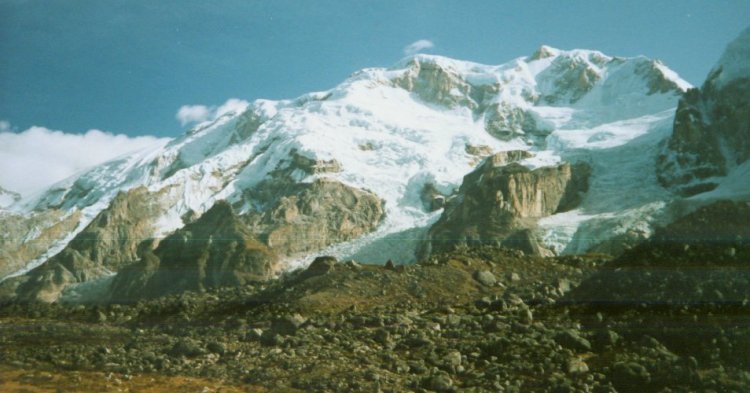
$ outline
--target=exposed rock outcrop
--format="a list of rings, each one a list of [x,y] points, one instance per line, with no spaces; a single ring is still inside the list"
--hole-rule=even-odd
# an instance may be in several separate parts
[[[159,195],[150,192],[144,187],[139,187],[118,194],[112,201],[107,209],[103,210],[68,246],[86,255],[93,262],[114,271],[138,259],[137,250],[140,243],[153,235],[154,227],[154,220],[160,215],[162,206],[159,202]]]
[[[564,163],[554,167],[544,167],[533,170],[516,163],[530,154],[524,150],[499,153],[486,159],[475,171],[465,176],[457,197],[449,204],[440,219],[429,231],[428,245],[422,251],[422,258],[432,251],[442,251],[461,244],[497,244],[539,255],[548,253],[538,242],[532,232],[537,219],[546,216],[571,209],[579,204],[583,194],[588,188],[589,166],[583,162],[573,165]]]
[[[281,269],[280,257],[319,250],[331,244],[352,239],[371,231],[379,224],[384,214],[381,200],[370,192],[353,188],[332,180],[318,179],[310,183],[291,184],[278,189],[284,193],[270,203],[266,210],[238,217],[227,202],[218,202],[198,219],[163,240],[155,250],[145,245],[139,251],[141,261],[124,269],[114,279],[110,292],[111,300],[124,302],[161,296],[188,290],[201,290],[215,287],[240,285],[250,282],[267,280]]]
[[[318,160],[310,158],[296,152],[292,152],[292,159],[291,168],[294,170],[300,170],[307,174],[334,173],[341,172],[342,168],[340,163],[334,159],[328,160]]]
[[[275,200],[269,208],[261,212],[248,214],[248,221],[253,233],[268,246],[281,255],[286,255],[319,250],[331,244],[352,239],[368,233],[376,228],[384,216],[382,201],[374,194],[366,190],[361,190],[330,179],[321,178],[308,183],[293,184],[285,187],[281,197]]]
[[[27,216],[10,213],[0,213],[0,226],[2,230],[0,237],[0,279],[23,268],[26,263],[40,257],[57,241],[62,239],[78,225],[80,218],[80,211],[75,210],[68,214],[56,209],[50,209],[31,213]]]
[[[375,194],[367,190],[359,189],[329,178],[321,177],[308,182],[299,182],[310,176],[339,172],[343,169],[338,161],[311,158],[292,149],[289,159],[281,161],[268,178],[246,192],[245,199],[254,207],[246,215],[245,220],[256,238],[282,256],[289,256],[301,253],[319,250],[334,243],[349,240],[365,234],[375,229],[384,217],[383,201]]]
[[[164,239],[155,250],[145,246],[140,250],[141,260],[136,264],[127,267],[118,274],[112,284],[110,292],[111,301],[124,302],[182,292],[186,290],[200,290],[213,287],[242,285],[249,282],[262,281],[271,277],[278,269],[278,257],[265,245],[258,241],[243,220],[234,213],[230,205],[224,202],[218,202],[197,220]]]
[[[52,302],[56,301],[65,287],[71,284],[86,282],[112,273],[124,266],[138,260],[137,252],[139,244],[153,235],[155,221],[162,209],[158,196],[151,193],[143,186],[118,194],[112,201],[108,208],[104,210],[60,252],[35,269],[28,273],[29,279],[18,288],[18,296],[20,300]]]
[[[561,77],[556,78],[552,88],[546,94],[541,97],[541,101],[553,105],[559,105],[575,103],[577,101],[592,89],[597,82],[602,78],[600,74],[593,66],[603,66],[609,59],[593,51],[586,60],[573,57],[559,57],[555,59],[551,67],[541,74],[543,78],[547,72]]]
[[[539,127],[533,117],[526,111],[518,107],[509,105],[506,103],[497,103],[488,107],[485,113],[484,124],[485,122],[485,130],[496,138],[507,141],[517,137],[522,137],[526,140],[530,141],[539,142],[538,139],[548,135],[550,131]]]
[[[488,84],[474,85],[465,80],[456,70],[452,70],[449,65],[436,62],[431,57],[421,56],[416,56],[407,63],[407,71],[401,76],[393,80],[394,84],[417,95],[423,101],[436,104],[450,108],[460,106],[476,110],[481,106],[485,98],[489,98],[499,91],[499,84]]]
[[[714,68],[701,88],[689,90],[680,100],[674,122],[673,134],[667,141],[663,151],[657,159],[657,172],[660,184],[682,195],[692,195],[714,189],[718,184],[716,178],[727,175],[730,170],[750,158],[750,70],[743,72],[729,72],[738,67],[735,63],[750,62],[750,50],[742,48],[750,48],[750,29],[747,29],[739,38],[729,45],[718,65]]]

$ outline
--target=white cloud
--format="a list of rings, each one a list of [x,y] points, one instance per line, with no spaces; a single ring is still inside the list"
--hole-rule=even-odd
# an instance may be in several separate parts
[[[176,118],[181,124],[183,126],[190,123],[201,122],[208,120],[210,115],[210,110],[207,106],[201,105],[182,105],[176,114]]]
[[[148,136],[144,136],[132,138],[122,134],[116,135],[98,130],[90,130],[84,134],[70,134],[35,126],[18,133],[0,131],[0,186],[7,189],[26,195],[42,190],[87,168],[147,147],[164,145],[169,140]]]
[[[10,132],[11,130],[11,123],[5,120],[0,120],[0,132]]]
[[[432,41],[424,39],[420,39],[404,47],[403,51],[404,55],[409,56],[413,55],[422,51],[426,49],[433,48],[434,44]]]
[[[182,126],[190,124],[214,120],[223,115],[231,112],[236,113],[243,112],[249,104],[247,101],[235,98],[231,98],[223,104],[219,106],[191,105],[184,105],[179,108],[175,116]]]

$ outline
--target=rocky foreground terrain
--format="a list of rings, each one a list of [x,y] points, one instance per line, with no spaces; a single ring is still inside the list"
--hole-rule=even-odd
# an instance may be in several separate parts
[[[705,206],[657,232],[652,239],[613,259],[603,255],[544,257],[496,247],[461,247],[436,255],[419,264],[374,266],[320,256],[308,268],[284,274],[277,280],[192,292],[122,304],[9,303],[0,307],[0,391],[47,391],[51,390],[122,391],[344,391],[641,392],[743,392],[750,388],[750,265],[750,205],[745,202],[721,202]]]

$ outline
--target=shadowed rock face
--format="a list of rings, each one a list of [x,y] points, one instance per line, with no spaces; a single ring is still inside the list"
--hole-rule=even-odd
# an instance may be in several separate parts
[[[249,282],[262,281],[272,277],[278,268],[278,258],[267,246],[256,240],[253,234],[226,202],[219,202],[197,220],[164,239],[155,250],[151,251],[147,245],[141,249],[141,261],[122,270],[112,283],[110,295],[113,301],[130,301],[143,298],[150,298],[190,290],[200,290],[213,287],[242,285]]]
[[[485,160],[483,164],[464,178],[457,197],[452,200],[439,220],[429,231],[429,242],[422,254],[422,258],[434,251],[443,251],[461,244],[500,244],[534,254],[549,253],[541,247],[529,229],[533,229],[537,219],[573,208],[578,205],[588,188],[589,166],[583,162],[573,165],[566,163],[553,167],[545,167],[531,170],[515,162],[527,157],[527,152],[502,152]]]
[[[713,177],[725,176],[734,167],[750,159],[750,75],[734,75],[727,82],[724,67],[731,66],[720,62],[712,71],[700,89],[691,89],[680,99],[674,122],[674,129],[657,161],[657,173],[659,181],[663,186],[683,195],[692,195],[711,190],[718,185]],[[747,46],[750,35],[746,32],[728,47],[727,52],[731,51],[733,46]],[[745,57],[734,61],[748,61]]]
[[[113,286],[112,295],[116,300],[129,300],[209,287],[240,285],[249,281],[258,281],[270,278],[279,268],[277,255],[287,256],[321,249],[331,244],[356,238],[375,229],[384,216],[382,201],[371,192],[352,188],[335,181],[319,179],[311,183],[300,184],[282,181],[273,189],[278,192],[262,212],[253,212],[239,219],[226,204],[220,203],[196,221],[167,238],[153,251],[154,242],[149,240],[153,233],[153,224],[162,209],[160,198],[144,188],[137,188],[118,195],[107,209],[103,211],[62,251],[9,287],[19,301],[56,302],[66,287],[104,277],[138,261],[136,265],[120,273]],[[321,162],[295,157],[296,165],[313,173],[336,170],[336,162]]]
[[[750,301],[748,286],[750,282],[750,271],[747,267],[750,257],[750,204],[746,202],[721,201],[700,208],[656,232],[652,238],[630,250],[606,265],[597,273],[585,281],[566,298],[570,301],[595,304],[604,308],[618,306],[635,306],[641,304],[673,305],[730,304],[734,305],[745,304]]]
[[[237,216],[227,202],[219,202],[197,220],[164,239],[154,251],[146,245],[142,248],[140,262],[121,271],[112,284],[110,294],[112,301],[123,302],[156,297],[188,290],[200,290],[217,287],[242,285],[251,282],[264,281],[274,276],[281,268],[280,257],[308,251],[315,251],[334,243],[355,238],[373,230],[383,217],[381,201],[372,193],[350,187],[335,181],[319,179],[311,183],[290,185],[278,199],[266,211],[249,213],[245,216]]]
[[[680,101],[675,118],[673,134],[667,143],[665,151],[658,157],[657,165],[658,177],[662,185],[685,195],[695,194],[715,188],[716,184],[709,178],[727,175],[728,170],[750,158],[750,77],[740,80],[736,80],[720,89],[714,87],[710,78],[700,90],[692,88]]]

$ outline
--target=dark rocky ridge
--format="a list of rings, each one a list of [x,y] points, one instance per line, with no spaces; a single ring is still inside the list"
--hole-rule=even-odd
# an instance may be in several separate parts
[[[243,285],[252,282],[267,280],[278,270],[278,257],[265,245],[256,240],[254,235],[226,202],[218,202],[199,219],[161,241],[158,247],[152,251],[148,245],[142,248],[140,262],[124,269],[117,275],[111,287],[110,299],[117,302],[156,297],[188,290],[203,290],[214,287]]]
[[[750,216],[750,202],[721,201],[701,208],[656,231],[652,238],[628,251],[608,264],[568,296],[571,302],[600,303],[604,308],[616,305],[636,305],[640,304],[673,305],[720,304],[743,307],[750,304]]]
[[[311,183],[289,185],[275,203],[262,212],[253,212],[238,217],[227,202],[218,202],[207,212],[197,220],[164,239],[153,253],[147,245],[142,249],[140,262],[121,271],[111,285],[110,300],[117,302],[126,302],[178,293],[187,290],[198,290],[226,286],[237,286],[270,279],[281,270],[280,257],[302,252],[318,250],[328,245],[360,236],[374,229],[383,215],[381,200],[369,192],[355,189],[334,181],[319,179]]]
[[[714,189],[717,185],[715,177],[725,176],[729,170],[750,159],[750,76],[738,76],[730,81],[721,81],[724,72],[722,64],[713,69],[700,89],[690,89],[679,102],[674,122],[674,130],[657,162],[657,174],[661,184],[683,195],[689,196]],[[747,45],[740,40],[747,40],[749,36],[745,33],[728,47],[727,51],[731,50],[733,45]],[[747,59],[735,59],[735,61],[747,61]]]

